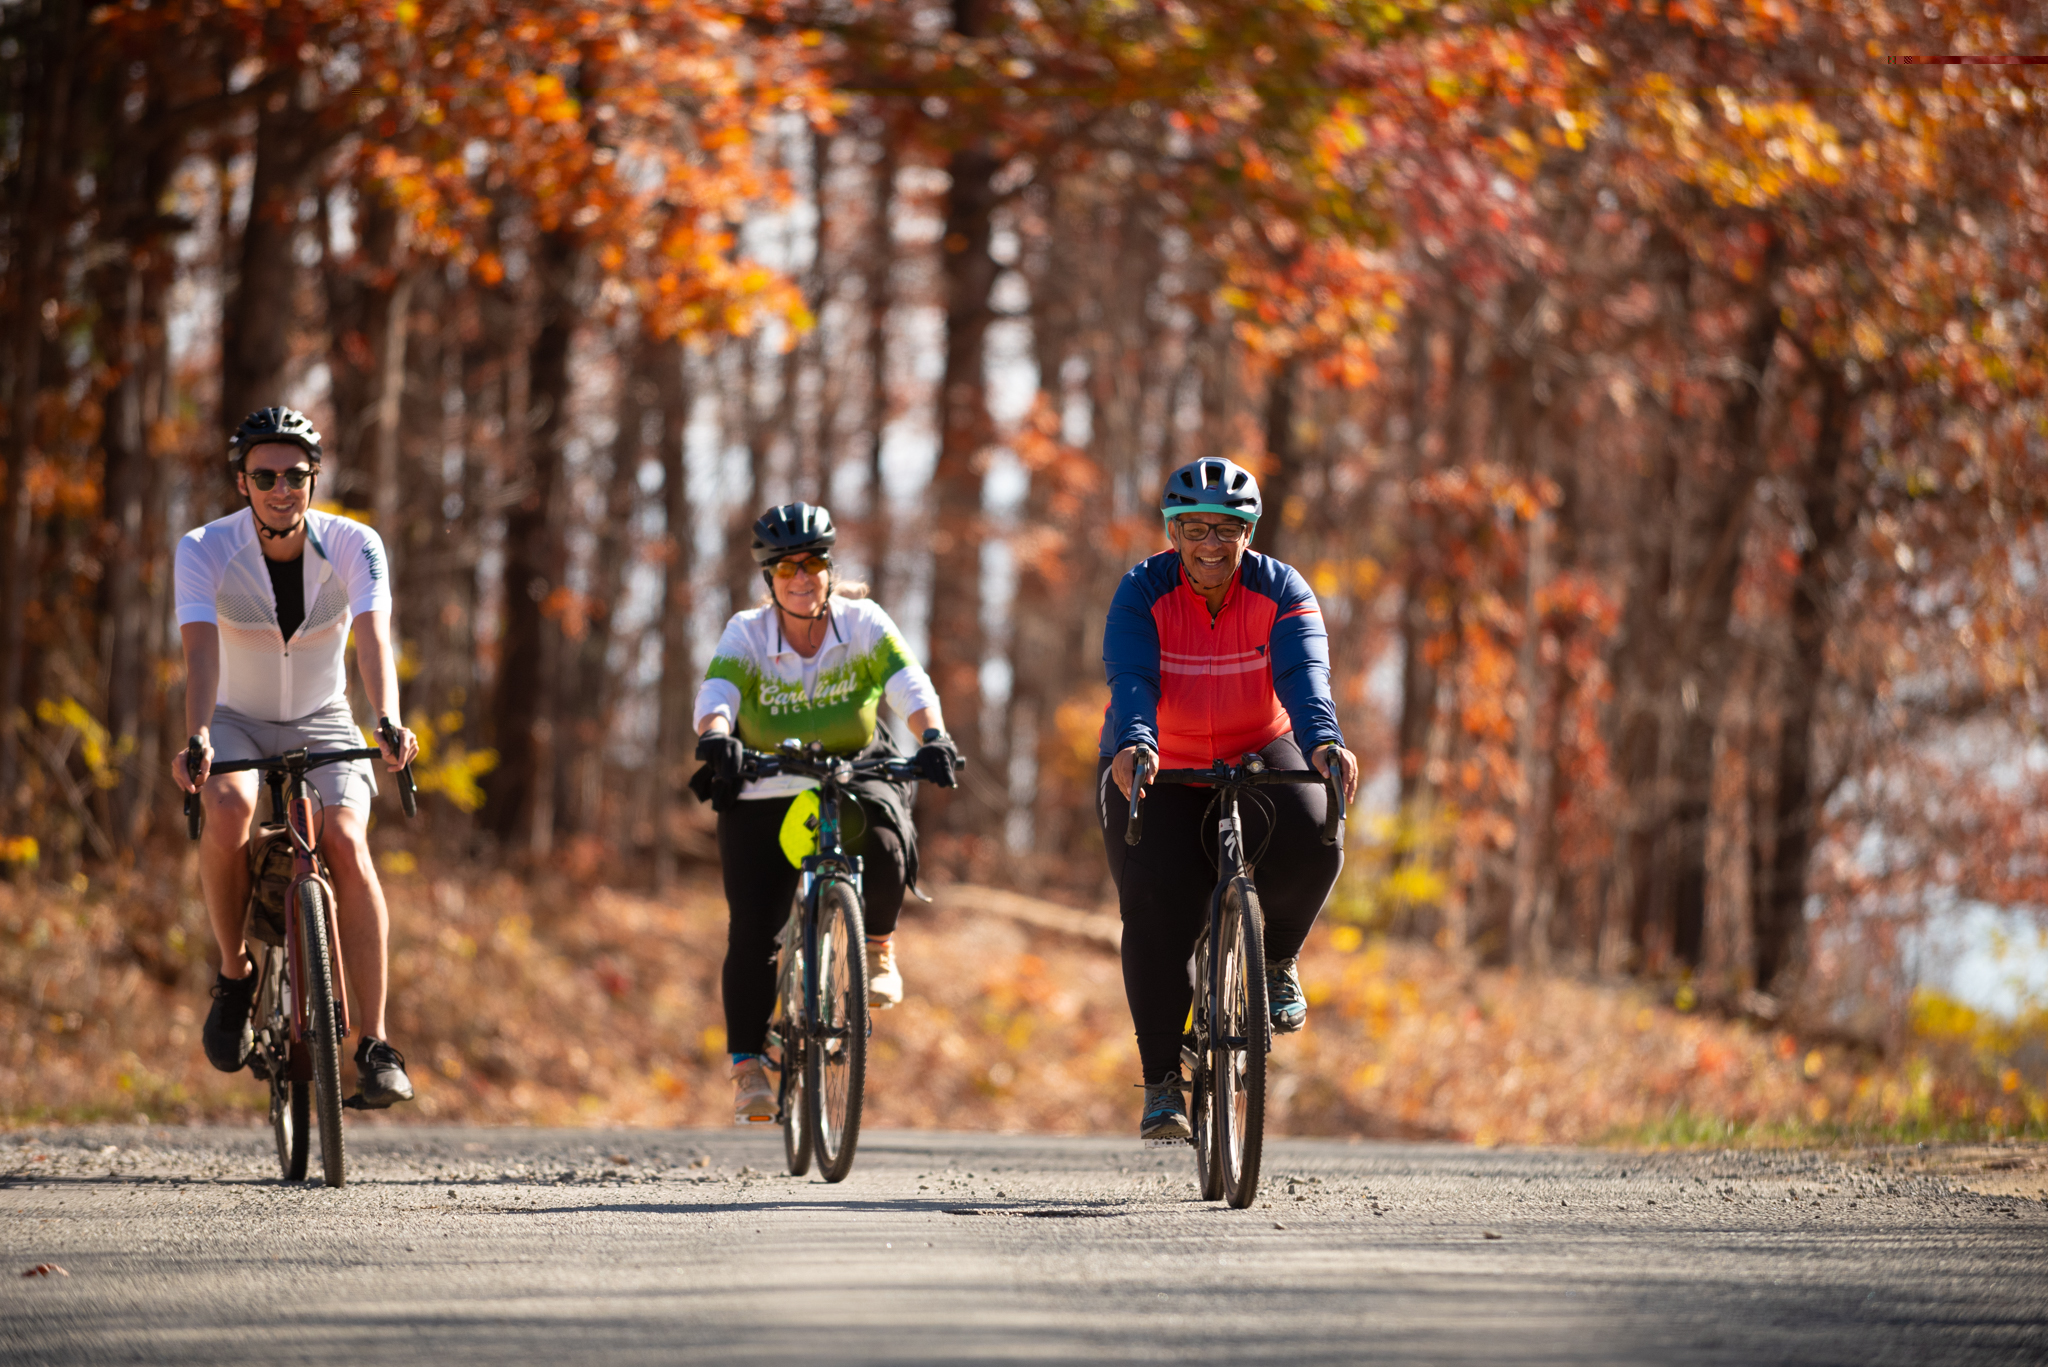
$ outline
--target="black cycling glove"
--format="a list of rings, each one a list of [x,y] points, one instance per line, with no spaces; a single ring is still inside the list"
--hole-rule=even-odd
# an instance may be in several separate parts
[[[697,758],[709,763],[716,779],[728,785],[736,785],[740,782],[743,751],[743,744],[737,736],[723,732],[710,732],[699,736],[695,753]]]
[[[958,748],[950,736],[934,729],[928,729],[923,736],[923,742],[914,759],[919,776],[926,781],[947,788],[957,787],[956,769],[959,758]]]

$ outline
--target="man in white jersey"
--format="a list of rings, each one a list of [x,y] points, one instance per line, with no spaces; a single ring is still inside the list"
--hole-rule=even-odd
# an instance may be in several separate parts
[[[320,437],[302,413],[276,406],[249,415],[230,439],[230,466],[247,507],[191,531],[180,541],[175,558],[176,604],[186,666],[188,727],[204,757],[191,775],[182,750],[172,765],[175,779],[188,792],[203,790],[206,820],[200,851],[201,882],[222,964],[202,1038],[210,1063],[230,1073],[245,1066],[244,1033],[257,980],[243,939],[250,888],[247,845],[258,794],[256,772],[210,777],[212,763],[260,758],[300,747],[316,750],[357,749],[363,742],[348,705],[344,652],[354,622],[359,670],[374,713],[396,723],[400,696],[390,633],[392,600],[382,539],[367,525],[310,509],[322,459]],[[307,780],[316,797],[317,836],[336,891],[340,941],[363,1035],[354,1056],[363,1104],[379,1108],[413,1097],[403,1058],[385,1036],[388,910],[366,841],[366,818],[375,783],[370,764],[357,762],[314,769]],[[398,726],[396,745],[380,737],[383,762],[394,772],[412,760],[418,748],[412,732]]]

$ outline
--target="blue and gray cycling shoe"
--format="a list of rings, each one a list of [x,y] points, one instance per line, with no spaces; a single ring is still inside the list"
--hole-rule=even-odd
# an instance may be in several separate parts
[[[1306,1023],[1307,1005],[1298,972],[1296,957],[1268,964],[1267,977],[1270,1016],[1273,1030],[1277,1033],[1291,1033],[1301,1030]]]
[[[1193,1132],[1188,1117],[1183,1090],[1186,1084],[1177,1072],[1159,1082],[1143,1084],[1145,1096],[1140,1138],[1151,1145],[1168,1145],[1191,1141]]]

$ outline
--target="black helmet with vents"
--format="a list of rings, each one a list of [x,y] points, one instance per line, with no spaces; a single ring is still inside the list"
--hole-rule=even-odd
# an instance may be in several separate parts
[[[757,564],[765,565],[792,555],[808,552],[828,552],[836,541],[836,531],[830,513],[824,507],[796,501],[770,509],[758,519],[753,528],[752,552]]]
[[[281,443],[297,445],[316,466],[321,460],[321,435],[302,412],[284,406],[271,406],[249,414],[229,438],[229,463],[232,468],[240,470],[249,449],[266,444]]]

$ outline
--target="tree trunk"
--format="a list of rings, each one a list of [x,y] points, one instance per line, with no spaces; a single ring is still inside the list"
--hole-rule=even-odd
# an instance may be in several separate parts
[[[864,428],[867,440],[867,516],[871,587],[876,601],[887,604],[891,587],[892,514],[884,468],[884,447],[890,412],[888,389],[889,322],[893,304],[892,282],[895,259],[893,212],[898,159],[897,140],[893,127],[884,119],[879,137],[880,157],[873,170],[867,260],[864,274],[867,323],[865,354],[867,390]]]
[[[931,669],[949,728],[970,754],[980,753],[985,764],[996,739],[985,726],[980,675],[984,653],[982,552],[984,459],[992,434],[986,401],[985,342],[991,316],[989,298],[998,267],[990,254],[998,158],[981,147],[966,147],[950,156],[942,245],[946,332],[944,362],[937,407],[940,447],[932,480],[934,565],[929,632]],[[952,801],[937,801],[939,824],[958,833],[992,834],[999,816],[976,786]],[[956,17],[978,8],[960,0]],[[973,37],[961,19],[955,27]]]
[[[1793,659],[1779,698],[1782,709],[1774,803],[1775,848],[1757,880],[1754,945],[1755,982],[1761,990],[1780,994],[1803,965],[1806,875],[1822,800],[1814,779],[1819,692],[1828,672],[1826,648],[1834,616],[1834,561],[1854,526],[1846,485],[1855,468],[1847,447],[1855,400],[1839,370],[1820,371],[1821,405],[1814,449],[1802,474],[1801,500],[1808,533],[1800,553],[1788,610]]]
[[[8,263],[15,282],[16,304],[8,332],[9,370],[4,490],[0,497],[0,817],[13,809],[19,777],[19,741],[15,721],[23,705],[27,615],[33,569],[31,500],[26,485],[27,468],[39,441],[36,426],[42,388],[43,306],[63,283],[52,268],[65,229],[63,156],[68,144],[75,72],[88,6],[58,0],[42,0],[17,28],[22,63],[19,158]]]
[[[728,397],[720,409],[727,445],[736,438],[746,450],[747,488],[726,508],[725,575],[732,614],[749,608],[762,587],[758,567],[751,554],[752,526],[764,510],[769,478],[766,424],[757,418],[755,395],[758,343],[756,338],[739,338],[734,342],[738,382],[727,387]]]
[[[625,596],[627,572],[637,558],[633,530],[643,449],[643,424],[659,399],[651,368],[660,345],[639,334],[637,324],[620,346],[620,386],[603,521],[595,529],[595,546],[588,573],[588,600],[580,637],[569,646],[574,658],[563,729],[574,749],[563,764],[562,825],[581,834],[594,834],[603,826],[607,739],[613,733],[631,664],[628,640],[621,629],[616,609]],[[627,654],[626,662],[616,670],[610,665],[615,652]]]
[[[1306,507],[1297,490],[1301,474],[1302,458],[1295,432],[1300,360],[1290,355],[1276,365],[1268,380],[1263,425],[1264,442],[1270,465],[1261,484],[1264,512],[1256,534],[1256,548],[1266,555],[1284,559],[1287,553],[1296,553],[1292,542],[1306,524]]]
[[[117,156],[107,171],[110,216],[124,226],[123,251],[95,274],[101,314],[99,350],[118,377],[104,407],[100,602],[102,686],[107,728],[120,758],[120,781],[107,795],[106,825],[117,848],[130,851],[144,830],[146,780],[154,771],[154,737],[145,737],[145,712],[161,633],[151,615],[147,580],[163,577],[162,528],[166,481],[149,436],[162,411],[166,299],[176,266],[164,236],[176,224],[158,217],[155,209],[174,167],[167,142],[139,155]],[[152,84],[144,110],[161,114],[161,94]]]
[[[552,850],[555,690],[560,634],[550,599],[565,583],[566,558],[556,512],[563,465],[563,446],[569,432],[570,353],[578,319],[576,281],[580,264],[579,245],[565,229],[543,234],[538,255],[539,317],[530,357],[527,438],[509,437],[526,455],[514,474],[521,493],[505,519],[503,613],[492,733],[500,762],[488,779],[484,824],[506,842],[524,842],[531,855],[542,858]]]
[[[1549,578],[1550,510],[1540,508],[1527,527],[1528,548],[1524,588],[1523,636],[1517,661],[1524,709],[1518,723],[1518,766],[1522,785],[1517,806],[1513,885],[1509,921],[1509,953],[1513,962],[1547,970],[1550,946],[1547,934],[1538,935],[1538,915],[1550,866],[1547,838],[1551,808],[1550,749],[1544,738],[1544,721],[1549,709],[1546,671],[1542,669],[1540,596]]]
[[[1779,252],[1775,247],[1756,288],[1751,321],[1737,355],[1744,371],[1722,415],[1719,440],[1733,467],[1716,481],[1700,521],[1701,543],[1706,553],[1684,595],[1680,629],[1679,726],[1674,805],[1665,827],[1670,848],[1668,879],[1670,954],[1678,964],[1696,968],[1701,958],[1707,903],[1707,828],[1712,799],[1714,742],[1732,666],[1734,604],[1757,482],[1764,472],[1763,390],[1780,326],[1780,311],[1772,295]]]
[[[280,86],[257,104],[250,206],[240,240],[234,282],[225,295],[221,338],[221,423],[230,429],[253,410],[284,403],[299,273],[293,254],[310,116],[293,97],[294,82]]]
[[[651,807],[655,842],[655,880],[657,891],[667,889],[675,875],[675,854],[670,816],[695,747],[690,715],[697,681],[691,627],[694,606],[695,516],[688,482],[687,433],[694,400],[683,349],[671,340],[655,345],[649,364],[658,396],[660,423],[658,457],[662,468],[665,524],[660,630],[662,665],[657,686],[657,731]]]

